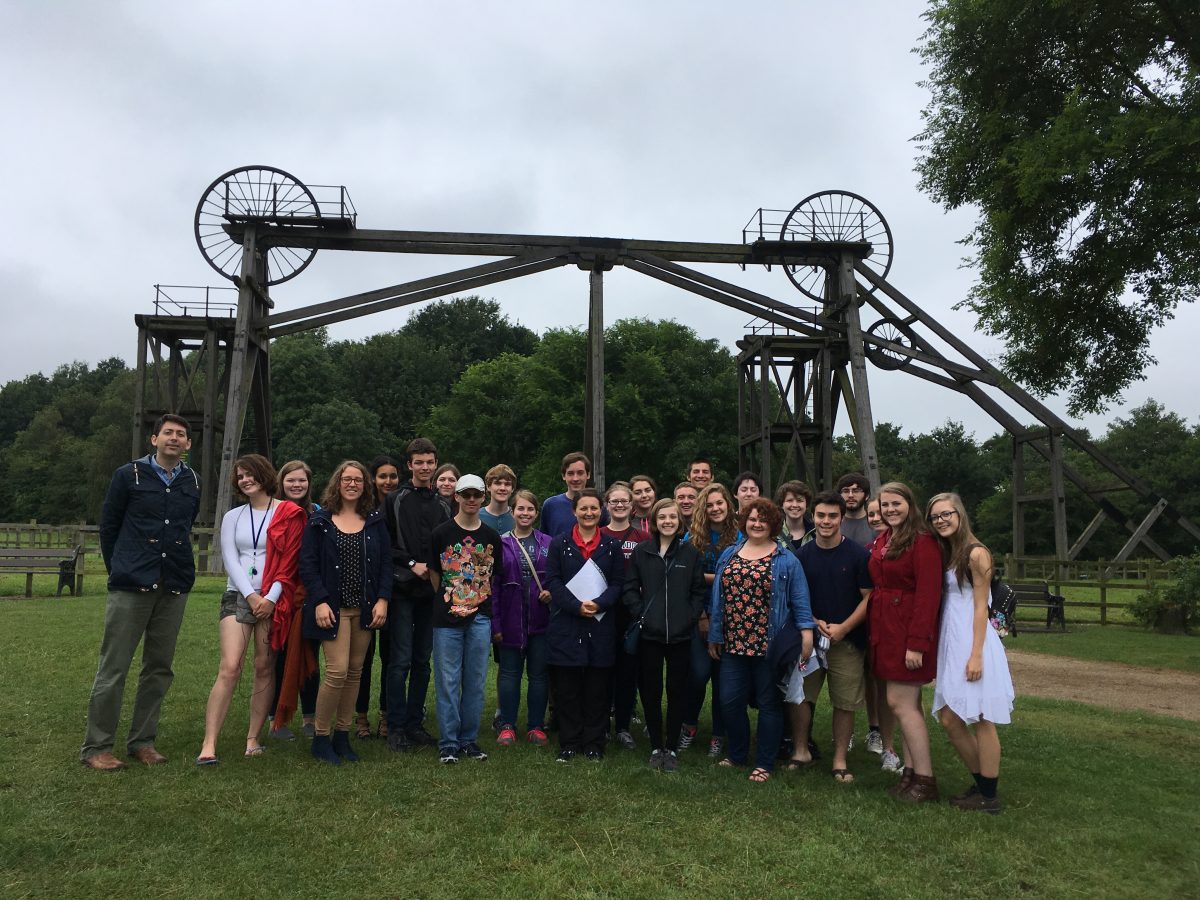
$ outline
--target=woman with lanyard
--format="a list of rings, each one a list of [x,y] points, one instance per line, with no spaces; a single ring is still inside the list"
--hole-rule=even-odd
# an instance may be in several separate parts
[[[360,463],[346,460],[335,469],[322,497],[322,509],[310,516],[301,545],[300,574],[307,593],[302,612],[304,637],[321,641],[325,660],[325,674],[318,693],[312,754],[319,760],[334,765],[359,761],[349,742],[349,731],[362,668],[373,630],[385,626],[392,589],[391,542],[384,519],[368,482],[367,468]]]
[[[222,519],[220,537],[222,561],[228,575],[227,588],[221,600],[219,611],[220,665],[206,706],[205,733],[197,765],[214,765],[218,762],[217,741],[242,672],[247,644],[254,640],[254,678],[250,706],[250,719],[245,748],[245,757],[258,756],[265,751],[258,739],[273,700],[274,656],[270,642],[270,628],[276,602],[282,593],[283,583],[276,582],[263,591],[263,573],[267,548],[267,529],[279,503],[274,497],[278,477],[270,461],[258,454],[250,454],[235,460],[233,482],[235,493],[247,502],[228,511]]]
[[[624,589],[623,600],[631,619],[638,623],[637,665],[639,686],[652,751],[649,768],[669,773],[678,769],[677,749],[688,694],[691,639],[707,596],[702,559],[693,544],[681,541],[682,519],[678,503],[673,499],[662,499],[651,510],[650,522],[653,536],[636,547]],[[667,706],[665,747],[664,742],[662,704],[664,663],[666,670]]]
[[[566,763],[582,752],[591,761],[603,760],[609,708],[609,681],[616,652],[612,608],[620,598],[624,575],[624,560],[618,542],[599,531],[602,506],[598,491],[586,487],[571,501],[577,524],[551,542],[548,556],[546,587],[551,593],[551,616],[547,631],[548,660],[558,716],[560,753],[556,761]],[[597,584],[581,598],[568,585],[590,563],[598,569],[604,586]]]
[[[631,621],[627,607],[622,603],[616,606],[614,613],[615,619],[614,636],[616,643],[612,698],[616,743],[625,749],[636,750],[636,742],[630,730],[635,706],[638,680],[636,657],[625,652],[623,646],[625,633]],[[635,506],[632,485],[623,481],[614,481],[605,492],[605,501],[610,519],[608,524],[601,527],[601,532],[611,537],[620,544],[625,564],[625,573],[628,577],[631,558],[635,547],[650,536],[648,531],[634,525],[631,519]]]
[[[728,757],[719,764],[728,768],[748,765],[750,734],[747,707],[752,697],[757,701],[756,763],[748,779],[760,784],[770,779],[785,727],[782,698],[769,654],[772,642],[779,638],[788,622],[800,632],[802,660],[812,655],[814,625],[806,578],[798,558],[778,542],[783,517],[779,509],[768,498],[748,498],[742,505],[738,516],[746,539],[721,553],[710,598],[708,648],[713,659],[721,658],[721,701],[729,738]]]
[[[499,658],[498,696],[501,724],[496,743],[505,746],[515,744],[522,670],[526,670],[528,676],[526,723],[526,739],[531,745],[544,746],[549,742],[545,730],[545,714],[548,697],[548,681],[545,634],[549,620],[550,591],[546,589],[546,563],[551,537],[533,528],[539,509],[537,497],[530,491],[522,489],[513,496],[514,529],[502,537],[502,586],[493,601],[492,631]]]
[[[679,750],[686,750],[694,741],[698,731],[699,715],[703,707],[708,683],[712,682],[711,714],[712,732],[708,753],[710,757],[717,758],[721,753],[726,732],[720,702],[719,678],[720,662],[710,657],[707,645],[709,617],[706,609],[702,612],[692,640],[689,699],[679,740]],[[710,589],[714,580],[717,561],[722,551],[743,538],[733,511],[733,498],[724,484],[712,483],[703,489],[697,497],[692,526],[684,539],[695,546],[702,558],[706,584]]]

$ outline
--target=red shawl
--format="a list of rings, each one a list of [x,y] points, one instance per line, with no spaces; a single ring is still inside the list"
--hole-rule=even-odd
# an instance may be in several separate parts
[[[296,609],[295,596],[300,583],[298,575],[298,558],[303,530],[307,521],[307,516],[302,508],[289,501],[281,501],[268,527],[264,568],[262,583],[268,589],[277,582],[282,584],[283,590],[275,605],[270,634],[271,648],[277,652],[286,645],[291,629],[293,615]]]

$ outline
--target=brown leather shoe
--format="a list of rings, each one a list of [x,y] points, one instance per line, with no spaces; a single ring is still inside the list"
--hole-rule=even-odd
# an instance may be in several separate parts
[[[908,788],[895,798],[901,802],[914,804],[939,801],[939,796],[937,782],[935,776],[920,776],[914,774]]]
[[[111,752],[104,752],[81,759],[81,763],[94,770],[101,771],[115,771],[125,768],[125,763],[120,760]]]
[[[148,766],[163,764],[167,762],[167,758],[157,751],[152,745],[141,747],[130,753],[130,757]]]
[[[914,776],[914,769],[910,767],[904,767],[902,771],[901,777],[898,783],[887,789],[888,795],[894,798],[898,797],[908,789]]]

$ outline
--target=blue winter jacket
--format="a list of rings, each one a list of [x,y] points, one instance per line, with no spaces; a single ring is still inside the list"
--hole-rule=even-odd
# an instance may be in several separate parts
[[[111,590],[148,591],[162,588],[173,593],[190,592],[195,580],[195,567],[190,534],[199,506],[199,484],[195,472],[182,463],[170,486],[166,485],[154,470],[148,455],[121,466],[114,474],[103,506],[99,528],[101,550],[109,576],[108,585]]]
[[[549,624],[546,633],[548,665],[604,667],[614,666],[616,659],[615,607],[622,593],[625,564],[620,542],[601,532],[600,544],[590,558],[604,574],[607,585],[601,596],[594,600],[605,614],[601,620],[580,614],[580,602],[565,585],[580,571],[585,562],[582,553],[569,532],[551,541],[547,561],[545,586],[552,594]]]
[[[309,519],[303,534],[299,562],[299,573],[307,592],[302,614],[302,631],[305,638],[330,641],[336,637],[340,620],[340,574],[335,529],[329,509],[316,510]],[[391,600],[393,583],[391,545],[385,520],[380,510],[376,509],[368,515],[364,526],[363,597],[365,604],[361,621],[365,627],[370,621],[373,605],[378,599]],[[315,610],[320,603],[328,603],[334,614],[333,628],[323,629],[316,624]]]
[[[814,629],[816,624],[812,614],[807,580],[800,562],[792,552],[780,548],[772,559],[771,606],[768,627],[768,646],[789,618],[798,629]],[[725,549],[718,560],[709,602],[709,624],[708,642],[716,644],[723,644],[724,599],[721,595],[721,585],[723,572],[730,559],[745,543],[744,539]]]

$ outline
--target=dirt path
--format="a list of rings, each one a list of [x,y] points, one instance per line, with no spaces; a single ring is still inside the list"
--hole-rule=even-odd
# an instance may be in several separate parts
[[[1018,698],[1022,695],[1069,700],[1115,709],[1137,710],[1200,722],[1200,674],[1167,669],[1143,668],[1120,663],[1096,662],[1046,654],[1019,651],[1005,647]]]

